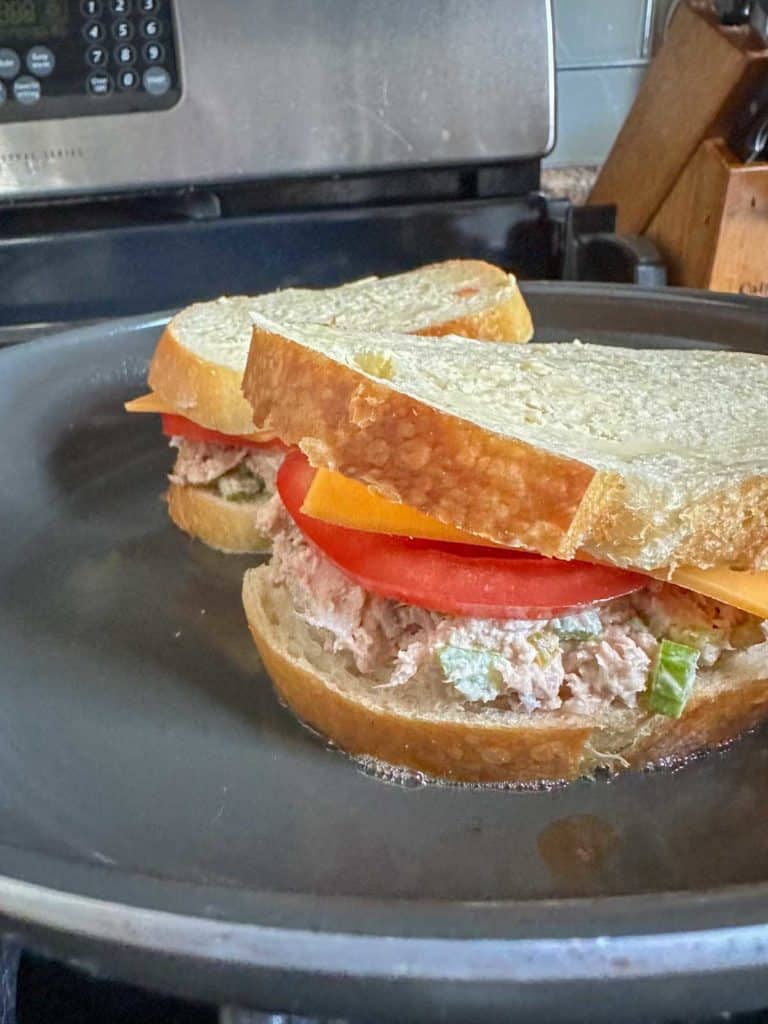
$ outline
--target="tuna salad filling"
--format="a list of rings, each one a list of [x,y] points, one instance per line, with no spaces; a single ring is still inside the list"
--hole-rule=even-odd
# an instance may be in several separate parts
[[[273,583],[288,588],[297,615],[318,631],[325,649],[345,656],[360,673],[372,676],[374,686],[397,687],[424,685],[445,687],[457,700],[471,706],[490,705],[501,708],[520,708],[530,712],[559,709],[588,714],[607,706],[634,708],[667,660],[673,671],[682,651],[690,688],[697,670],[714,666],[726,653],[766,642],[768,625],[755,616],[666,583],[654,581],[634,594],[556,618],[535,620],[461,618],[430,611],[371,594],[352,581],[301,535],[276,494],[257,514],[259,528],[273,538],[273,557],[270,567]]]
[[[231,446],[191,440],[175,436],[170,439],[170,445],[178,450],[177,459],[169,478],[172,483],[188,486],[204,487],[227,501],[236,502],[247,502],[266,499],[274,494],[276,473],[283,455],[280,451]]]

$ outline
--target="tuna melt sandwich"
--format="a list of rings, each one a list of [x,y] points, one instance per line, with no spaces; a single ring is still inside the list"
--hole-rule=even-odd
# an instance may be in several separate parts
[[[151,392],[126,404],[127,411],[161,414],[163,431],[178,452],[167,496],[170,517],[182,530],[221,551],[239,553],[263,550],[269,541],[255,526],[255,513],[274,493],[275,472],[286,450],[270,431],[254,431],[250,407],[240,391],[251,338],[252,311],[286,323],[315,322],[348,325],[367,331],[384,330],[427,335],[455,333],[498,341],[525,342],[533,333],[530,315],[513,276],[482,261],[454,259],[391,277],[369,278],[327,290],[289,289],[255,297],[234,296],[192,305],[172,318],[161,336],[148,370]]]
[[[276,495],[257,510],[257,528],[272,539],[272,563],[247,571],[242,596],[252,635],[279,694],[301,719],[349,752],[451,780],[528,782],[566,779],[675,759],[732,739],[768,714],[768,357],[721,351],[641,350],[580,344],[504,345],[451,336],[435,341],[389,331],[293,324],[253,312],[253,337],[242,386],[256,425],[291,448],[276,476]]]

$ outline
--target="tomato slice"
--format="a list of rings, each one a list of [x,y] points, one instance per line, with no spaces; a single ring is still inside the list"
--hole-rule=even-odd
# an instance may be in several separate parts
[[[162,431],[168,436],[180,436],[188,440],[219,444],[233,447],[250,447],[260,449],[288,450],[286,445],[276,438],[263,441],[258,441],[244,436],[226,434],[206,428],[186,418],[176,414],[162,414]]]
[[[631,593],[648,584],[645,576],[620,569],[583,562],[555,560],[532,553],[447,542],[415,539],[363,531],[333,525],[300,512],[315,472],[302,452],[295,450],[287,455],[277,475],[277,487],[284,505],[302,533],[347,576],[371,593],[439,612],[467,617],[543,619]]]

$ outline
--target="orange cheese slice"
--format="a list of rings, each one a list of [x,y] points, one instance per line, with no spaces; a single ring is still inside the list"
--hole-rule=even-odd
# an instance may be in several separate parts
[[[449,525],[410,506],[387,499],[375,493],[362,483],[325,468],[318,468],[302,507],[302,512],[315,518],[338,525],[364,531],[416,538],[465,543],[498,548],[502,546],[472,533]]]
[[[185,415],[175,409],[158,395],[151,392],[124,403],[125,410],[130,413],[151,413]]]
[[[671,581],[677,585],[739,609],[749,612],[762,618],[768,618],[768,571],[756,572],[741,572],[722,567],[706,569],[689,566],[677,568],[671,577]]]
[[[186,412],[178,410],[155,393],[151,392],[124,403],[125,410],[130,413],[153,413],[177,415],[188,419],[192,422],[196,422],[189,417]],[[273,432],[264,430],[235,436],[260,443],[274,440],[275,436]],[[214,429],[205,426],[204,429]],[[221,433],[215,430],[214,433]]]
[[[501,546],[487,539],[444,523],[436,518],[408,506],[377,495],[362,483],[325,468],[319,468],[305,499],[301,510],[310,516],[344,527],[399,536],[458,542],[494,547]],[[729,605],[768,619],[768,572],[740,572],[725,568],[701,569],[694,567],[679,567],[670,579],[677,585]]]

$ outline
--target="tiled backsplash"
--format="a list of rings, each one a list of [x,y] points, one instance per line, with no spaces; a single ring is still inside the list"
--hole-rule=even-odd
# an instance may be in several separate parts
[[[655,45],[661,37],[668,12],[675,0],[554,0],[556,43],[558,125],[558,140],[555,148],[546,161],[548,166],[593,165],[602,162],[631,105]]]

